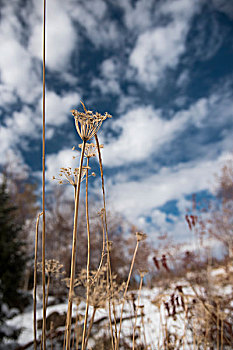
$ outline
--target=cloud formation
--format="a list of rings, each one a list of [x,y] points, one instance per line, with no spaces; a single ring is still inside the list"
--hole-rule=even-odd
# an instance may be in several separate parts
[[[50,1],[47,3],[46,14],[47,14],[46,21],[47,24],[46,29],[46,63],[49,68],[56,71],[67,70],[67,65],[69,67],[71,55],[75,47],[77,47],[78,37],[70,15],[68,9],[66,2],[59,0],[55,1]],[[34,0],[33,2],[34,12],[30,19],[31,32],[29,40],[28,48],[32,55],[40,60],[42,59],[42,20],[43,10],[41,1]]]
[[[137,39],[136,44],[131,53],[129,59],[129,63],[136,75],[137,79],[149,89],[155,87],[163,77],[163,76],[167,69],[174,69],[179,62],[180,56],[185,52],[186,44],[186,37],[190,27],[190,20],[198,8],[197,3],[186,0],[164,1],[158,9],[160,16],[167,16],[171,19],[165,24],[157,25],[155,27],[145,31],[140,34]]]
[[[227,90],[223,87],[222,91],[217,90],[207,97],[203,97],[192,103],[189,107],[175,112],[174,110],[169,111],[169,120],[164,114],[162,110],[156,110],[151,106],[145,106],[136,108],[131,110],[118,119],[111,121],[110,128],[119,132],[119,136],[113,139],[105,145],[103,152],[104,156],[104,161],[107,167],[123,166],[125,164],[137,163],[145,160],[163,151],[162,147],[169,144],[176,139],[181,142],[180,136],[184,137],[184,131],[188,136],[190,127],[194,127],[201,130],[206,130],[206,139],[208,139],[210,130],[219,129],[219,128],[228,130],[230,125],[231,131],[233,127],[231,122],[233,106],[232,97],[232,93]],[[226,136],[228,139],[228,132]]]
[[[111,127],[115,130],[119,129],[120,135],[117,139],[111,140],[105,147],[103,151],[105,164],[109,167],[125,165],[129,163],[139,162],[144,160],[160,149],[164,144],[172,139],[183,127],[183,125],[186,120],[186,116],[181,115],[170,120],[163,119],[161,110],[155,110],[150,106],[144,106],[131,110],[119,119],[115,121],[113,119]]]
[[[146,167],[144,167],[140,180],[130,180],[130,178],[118,177],[118,181],[111,181],[111,179],[107,180],[108,196],[109,202],[113,204],[114,208],[125,215],[129,220],[137,225],[140,223],[140,218],[151,216],[156,208],[162,206],[167,202],[176,199],[182,199],[184,195],[188,195],[204,190],[213,191],[214,187],[214,172],[222,166],[229,157],[229,153],[221,155],[217,160],[205,160],[203,161],[199,160],[185,164],[179,164],[173,167],[163,167],[159,172],[154,174],[152,173],[147,174]]]
[[[76,108],[76,105],[79,104],[80,99],[80,95],[79,94],[74,92],[68,93],[61,95],[56,94],[54,91],[48,91],[46,95],[46,123],[50,126],[56,127],[60,126],[66,122],[69,114],[70,117],[71,115],[70,110]]]
[[[2,54],[0,56],[0,64],[1,80],[5,91],[8,91],[8,98],[16,93],[21,99],[27,103],[32,103],[40,92],[38,71],[37,70],[37,66],[31,58],[31,53],[23,44],[21,35],[22,31],[22,27],[16,15],[16,9],[9,4],[1,9],[2,13],[1,26],[2,29],[0,34],[1,48]]]

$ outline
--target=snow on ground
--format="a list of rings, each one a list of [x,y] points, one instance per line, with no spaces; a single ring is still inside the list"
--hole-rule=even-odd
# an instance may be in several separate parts
[[[33,340],[33,310],[29,310],[31,311],[28,311],[18,315],[12,319],[8,320],[7,324],[16,328],[22,328],[22,331],[17,341],[20,345],[23,345]],[[66,313],[67,311],[67,304],[65,303],[63,304],[56,305],[47,307],[47,316],[53,312],[56,311],[60,314]],[[43,312],[43,308],[40,306],[37,311],[36,316],[37,320],[42,319]],[[73,306],[73,313],[77,312],[76,311],[76,306]]]
[[[165,333],[168,332],[175,334],[178,339],[183,337],[187,340],[192,340],[192,334],[190,330],[185,329],[186,325],[185,311],[186,305],[194,303],[195,295],[195,290],[188,284],[187,280],[182,279],[170,284],[165,291],[160,288],[155,288],[149,289],[145,287],[142,289],[139,302],[138,301],[138,290],[128,291],[124,307],[121,337],[128,341],[132,346],[132,336],[136,321],[135,339],[137,338],[136,342],[146,343],[151,345],[153,349],[159,349],[162,345],[165,338]],[[33,310],[31,305],[31,309],[7,321],[8,325],[16,327],[22,327],[23,330],[18,340],[19,345],[23,345],[33,340]],[[104,309],[97,309],[95,317],[95,322],[99,320],[99,324],[94,324],[92,336],[89,340],[89,346],[93,346],[98,338],[109,332],[108,315],[108,306]],[[61,304],[48,306],[47,311],[47,317],[55,311],[61,314],[66,314],[67,308],[67,302]],[[78,308],[73,304],[73,316],[75,317],[76,313],[83,316],[85,312],[85,304],[84,301],[79,304]],[[210,277],[212,282],[221,275],[225,275],[225,269],[219,268],[212,272]],[[233,286],[227,284],[221,288],[224,295],[230,295],[233,291]],[[42,319],[42,302],[38,298],[37,311],[37,320]],[[121,311],[121,304],[116,305],[116,319],[120,317]],[[89,319],[90,319],[93,309],[90,305],[89,312]],[[205,291],[198,286],[200,295]],[[186,344],[183,349],[189,349],[190,345]],[[137,313],[137,320],[135,317],[135,310]],[[54,301],[51,297],[50,304]],[[41,331],[39,329],[38,334],[39,337]],[[60,330],[65,329],[62,326]]]
[[[157,348],[158,344],[162,344],[165,320],[166,319],[168,329],[171,328],[175,325],[177,334],[183,335],[184,329],[184,323],[182,317],[179,317],[173,322],[165,317],[167,311],[166,311],[163,303],[157,303],[156,298],[161,294],[159,288],[148,289],[143,287],[141,294],[139,305],[144,306],[138,308],[137,314],[138,316],[136,325],[141,326],[136,329],[136,334],[144,343],[145,339],[148,344],[153,344],[153,348]],[[22,327],[22,332],[18,339],[18,342],[21,346],[33,340],[33,310],[30,310],[22,314],[18,315],[12,319],[7,321],[8,325],[16,327]],[[124,308],[123,318],[132,316],[134,313],[131,295],[135,293],[135,301],[136,309],[138,304],[137,291],[128,292],[128,296]],[[130,319],[124,320],[122,324],[122,337],[131,337],[135,322],[135,318],[133,317]],[[48,306],[47,311],[47,316],[56,311],[60,314],[66,313],[67,309],[67,303],[63,303],[58,305]],[[95,320],[96,321],[105,317],[105,323],[108,317],[108,313],[107,308],[97,310]],[[95,339],[90,339],[89,345],[94,344],[94,340],[102,336],[105,331],[103,327],[95,336]],[[42,315],[43,309],[40,301],[38,304],[37,316],[37,320],[42,319]],[[85,303],[82,301],[78,308],[79,314],[84,314],[85,310]],[[119,317],[121,310],[121,305],[116,305],[116,316]],[[163,301],[171,297],[169,293],[161,297]],[[73,305],[73,315],[75,315],[77,309],[75,305]],[[89,315],[93,314],[91,305],[89,311]],[[144,316],[142,321],[141,312],[142,309]],[[38,333],[39,336],[40,331]]]

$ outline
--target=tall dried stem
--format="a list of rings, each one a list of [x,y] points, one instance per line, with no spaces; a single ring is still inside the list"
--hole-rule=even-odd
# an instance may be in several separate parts
[[[127,281],[123,297],[122,306],[121,310],[120,321],[118,337],[117,342],[115,348],[115,350],[117,350],[119,349],[120,333],[121,335],[122,322],[124,306],[126,298],[126,296],[130,280],[134,264],[137,252],[139,246],[139,242],[138,239],[136,245],[135,250],[133,256]]]
[[[78,219],[79,201],[80,189],[82,174],[82,170],[84,155],[86,141],[84,140],[82,144],[82,148],[80,160],[80,165],[79,170],[77,187],[75,199],[74,221],[73,228],[73,234],[72,253],[71,262],[70,283],[69,291],[68,306],[67,314],[66,331],[66,350],[70,350],[70,341],[71,329],[72,307],[72,302],[74,286],[75,272],[76,257],[77,241],[77,225]]]
[[[220,330],[219,321],[220,321],[219,314],[219,304],[217,301],[217,312],[216,323],[217,339],[217,350],[219,350],[219,328]]]
[[[87,240],[88,244],[87,261],[87,279],[86,298],[86,306],[84,323],[82,339],[82,350],[86,349],[85,348],[85,338],[87,323],[88,316],[89,300],[89,291],[90,283],[89,279],[90,259],[90,225],[89,218],[88,199],[88,171],[89,161],[89,157],[87,157],[87,161],[86,180],[86,212],[87,232]]]
[[[111,271],[110,250],[109,243],[108,230],[107,221],[106,204],[105,191],[104,182],[103,171],[102,160],[99,142],[98,138],[96,133],[95,136],[96,145],[98,153],[100,170],[101,175],[102,189],[103,203],[104,209],[104,213],[105,231],[106,235],[107,255],[107,261],[109,274],[110,280],[110,291],[112,288],[112,275]],[[109,318],[111,335],[112,345],[112,349],[114,349],[113,334],[112,322],[111,317],[111,300],[109,297],[109,304],[108,302],[109,310]],[[117,335],[116,320],[114,302],[113,304],[113,311],[115,327],[115,345],[117,342]]]
[[[91,331],[94,321],[95,315],[97,309],[98,308],[94,307],[92,315],[88,329],[88,330],[84,346],[85,346],[86,349],[88,342],[88,341]]]
[[[187,304],[185,300],[185,297],[184,300],[185,313],[184,326],[184,331],[182,339],[183,337],[183,350],[187,349],[186,348],[186,335],[187,331],[188,317],[188,309]],[[182,296],[184,297],[184,295],[182,292]]]
[[[223,350],[223,316],[221,316],[221,350]]]
[[[33,303],[34,317],[33,321],[34,325],[34,350],[38,349],[37,348],[37,326],[36,313],[37,301],[36,297],[37,285],[37,266],[38,248],[38,236],[39,226],[39,222],[40,216],[44,213],[39,213],[41,214],[38,214],[36,223],[35,240],[35,244],[34,263],[34,279],[33,298]]]
[[[46,293],[46,308],[47,310],[48,302],[49,291],[50,283],[51,276],[49,271],[47,280]]]
[[[101,268],[103,264],[103,260],[105,255],[105,232],[104,225],[103,210],[101,212],[101,216],[102,232],[102,249],[100,261],[97,271],[95,275],[92,280],[92,283],[94,283],[94,282],[97,278],[100,272]]]
[[[205,317],[205,330],[204,345],[204,350],[208,349],[207,348],[208,337],[209,329],[209,316],[207,311],[204,307]]]
[[[43,339],[43,350],[46,350],[46,302],[45,279],[45,39],[46,17],[46,0],[44,0],[43,13],[43,130],[42,134],[43,139],[42,152],[42,168],[43,166],[42,173],[42,209],[43,213],[42,236],[42,274],[43,294],[43,327],[42,331]]]
[[[143,277],[141,274],[140,278],[140,282],[138,296],[138,301],[135,314],[135,320],[133,330],[133,350],[135,349],[135,333],[137,321],[137,316],[140,300],[142,285],[143,281]]]
[[[146,336],[145,328],[144,315],[143,308],[141,308],[141,320],[143,331],[144,345],[145,349],[147,349],[147,345]]]

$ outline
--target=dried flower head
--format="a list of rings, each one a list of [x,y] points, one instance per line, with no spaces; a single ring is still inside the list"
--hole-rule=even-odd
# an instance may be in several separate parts
[[[79,174],[79,168],[75,168],[73,171],[70,166],[66,168],[62,168],[60,169],[59,178],[57,178],[54,176],[53,175],[53,179],[58,181],[59,184],[67,184],[69,183],[74,186],[77,186]],[[83,181],[85,177],[87,174],[87,170],[92,168],[85,166],[82,167],[81,181]],[[90,176],[95,176],[95,174],[93,171]]]
[[[91,271],[89,279],[90,279],[89,302],[93,307],[98,308],[105,308],[106,303],[110,298],[115,300],[119,300],[125,286],[125,283],[118,285],[116,282],[116,275],[112,275],[112,288],[110,288],[108,283],[107,276],[107,265],[101,267],[100,271]],[[83,287],[86,291],[87,283],[86,271],[84,268],[80,273],[78,277],[78,282],[75,286]],[[81,299],[85,298],[81,290]],[[77,292],[78,294],[78,289]]]
[[[97,146],[93,143],[86,143],[85,145],[84,156],[87,158],[95,157],[96,156],[96,152]],[[80,143],[79,148],[82,148],[82,144],[81,145]],[[103,148],[103,145],[100,145],[100,148]]]
[[[99,215],[100,217],[104,217],[103,216],[105,212],[105,209],[103,208],[96,214]]]
[[[62,283],[63,281],[68,289],[70,286],[70,279],[71,278],[67,277],[63,279],[62,278]],[[74,283],[74,288],[75,288],[80,285],[80,281],[79,278],[75,278]]]
[[[45,271],[47,275],[49,275],[53,274],[57,278],[62,275],[66,274],[64,273],[66,272],[62,271],[63,265],[58,260],[52,259],[47,260],[46,258],[45,263]],[[41,271],[42,271],[42,262],[38,262],[38,270]]]
[[[80,112],[76,110],[71,111],[75,119],[75,125],[78,133],[80,137],[83,141],[87,141],[94,137],[95,135],[98,131],[101,126],[103,121],[108,118],[111,118],[112,116],[106,112],[103,116],[99,112],[94,113],[91,111],[86,109],[85,104],[81,101],[80,101],[83,107],[84,111],[85,112]]]
[[[143,278],[147,273],[148,275],[148,270],[146,269],[141,269],[138,271],[141,278]]]
[[[140,232],[136,232],[136,237],[138,242],[141,241],[145,240],[147,238],[147,234]]]
[[[88,158],[95,157],[96,155],[97,146],[93,143],[87,143],[85,144],[84,157]],[[74,150],[78,152],[80,151],[76,149],[75,146],[71,149],[74,151]],[[74,159],[80,156],[80,155],[76,156],[73,156],[73,160]],[[83,149],[82,148],[82,144],[79,144],[79,148]],[[100,145],[100,148],[103,148],[103,145]]]

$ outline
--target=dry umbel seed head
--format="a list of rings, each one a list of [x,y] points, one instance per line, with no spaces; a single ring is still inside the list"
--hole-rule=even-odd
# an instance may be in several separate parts
[[[136,237],[138,242],[143,241],[147,238],[147,234],[146,234],[142,232],[136,232]]]
[[[86,143],[85,145],[84,156],[87,158],[95,157],[96,155],[97,146],[93,143]],[[105,146],[101,145],[100,144],[100,148],[102,148]],[[82,144],[81,145],[80,143],[79,148],[82,148]]]
[[[63,279],[62,278],[62,283],[63,281],[68,289],[70,286],[70,278],[68,277]],[[75,278],[74,283],[74,288],[75,288],[80,285],[80,281],[79,278]]]
[[[71,167],[66,167],[68,168],[62,168],[60,169],[59,178],[57,178],[54,176],[53,175],[53,180],[57,180],[59,184],[70,184],[74,186],[77,186],[79,174],[79,167],[72,170]],[[81,181],[83,181],[84,180],[86,175],[87,175],[87,170],[92,169],[88,166],[83,166],[82,169]],[[94,172],[92,172],[90,176],[96,176]]]
[[[138,270],[138,271],[141,278],[143,278],[147,273],[148,275],[148,270],[146,269],[142,269]]]
[[[51,274],[55,275],[56,278],[65,274],[65,273],[66,272],[62,271],[63,265],[57,260],[53,259],[47,260],[46,258],[45,263],[45,271],[47,275],[51,275]],[[38,270],[41,271],[42,271],[42,262],[38,262]]]
[[[110,299],[118,300],[120,295],[124,289],[125,283],[119,286],[116,282],[116,277],[114,274],[112,277],[112,288],[109,288],[107,277],[107,265],[101,267],[100,271],[91,271],[89,279],[90,279],[89,299],[89,304],[96,308],[104,308],[106,303]],[[86,271],[84,268],[79,274],[77,286],[83,286],[86,290],[87,284],[87,280]],[[83,299],[83,295],[80,297]]]
[[[78,133],[80,137],[83,141],[88,141],[95,136],[101,126],[103,121],[108,118],[111,118],[112,116],[106,112],[103,116],[99,112],[94,113],[91,111],[86,109],[85,104],[81,101],[80,101],[83,107],[84,111],[85,112],[80,112],[74,109],[71,111],[75,119],[75,125]]]
[[[86,143],[85,146],[84,153],[84,157],[88,158],[95,157],[96,155],[97,146],[93,143]],[[74,151],[75,151],[79,152],[80,151],[76,149],[74,145],[72,149]],[[74,159],[80,156],[80,155],[76,156],[73,156],[73,160]],[[79,144],[79,148],[83,149],[82,148],[82,144]],[[100,148],[102,148],[105,146],[101,145],[100,144]]]

